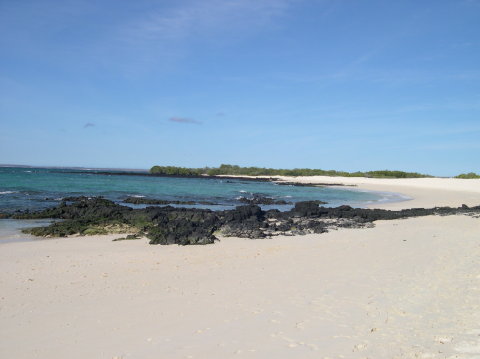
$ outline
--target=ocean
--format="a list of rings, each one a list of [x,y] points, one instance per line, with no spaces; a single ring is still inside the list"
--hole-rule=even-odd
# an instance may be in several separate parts
[[[270,182],[247,181],[240,179],[214,178],[184,178],[119,175],[112,172],[104,172],[68,169],[0,167],[0,213],[21,210],[38,210],[59,204],[62,198],[70,196],[101,196],[121,204],[136,207],[146,206],[128,204],[121,202],[128,197],[143,197],[174,201],[208,202],[210,204],[180,205],[175,206],[206,208],[217,210],[230,209],[243,204],[241,198],[252,198],[255,194],[271,198],[276,201],[284,201],[289,204],[261,205],[265,209],[275,208],[288,211],[297,201],[318,200],[326,202],[328,206],[350,205],[354,207],[364,207],[369,204],[383,202],[401,200],[396,194],[356,190],[349,187],[313,187],[286,185],[280,185]]]
[[[74,196],[101,196],[121,204],[136,208],[146,207],[146,205],[136,205],[123,202],[127,197],[142,197],[174,201],[192,201],[198,203],[193,205],[172,205],[176,207],[204,208],[215,210],[232,209],[239,205],[243,205],[241,198],[252,198],[259,195],[270,198],[276,202],[285,200],[286,204],[260,205],[265,210],[271,209],[290,210],[296,201],[319,200],[326,202],[325,206],[349,205],[353,207],[364,207],[370,204],[404,200],[399,194],[365,191],[349,187],[317,187],[281,185],[271,182],[250,181],[241,179],[219,178],[187,178],[120,175],[112,171],[82,170],[72,169],[0,167],[0,214],[27,210],[34,211],[58,205],[63,198]],[[21,228],[48,225],[49,220],[24,220],[0,219],[0,243],[36,240],[36,237],[21,233]],[[199,204],[205,201],[209,204]]]

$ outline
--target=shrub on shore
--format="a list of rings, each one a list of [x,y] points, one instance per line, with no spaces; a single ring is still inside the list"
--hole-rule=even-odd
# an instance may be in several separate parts
[[[385,170],[362,172],[352,172],[329,170],[301,168],[295,169],[280,169],[253,167],[242,167],[235,165],[222,164],[218,167],[189,168],[170,166],[153,166],[150,170],[151,174],[178,176],[194,176],[207,175],[211,176],[220,175],[266,176],[332,176],[355,177],[390,178],[414,178],[433,177],[428,175],[413,172],[395,171]]]
[[[480,175],[477,174],[473,172],[469,172],[471,173],[466,173],[455,176],[455,178],[468,179],[480,179]]]
[[[182,167],[168,166],[154,166],[150,169],[150,173],[177,176],[188,176],[201,175],[200,169],[186,168]]]

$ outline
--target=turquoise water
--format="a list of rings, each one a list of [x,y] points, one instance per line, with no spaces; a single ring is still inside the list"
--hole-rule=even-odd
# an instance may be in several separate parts
[[[24,220],[4,219],[0,219],[0,244],[3,244],[13,242],[18,242],[33,241],[39,238],[32,235],[22,233],[21,230],[25,228],[44,226],[46,226],[52,223],[52,220],[39,219],[33,220]]]
[[[159,199],[189,201],[203,201],[214,202],[216,205],[206,205],[184,206],[217,209],[226,209],[243,204],[237,200],[241,197],[250,197],[254,194],[261,194],[279,200],[290,202],[310,200],[321,200],[327,202],[329,206],[336,206],[346,204],[358,207],[364,206],[370,203],[399,200],[390,194],[360,191],[348,188],[316,187],[304,187],[279,185],[269,182],[256,182],[233,179],[150,177],[144,176],[104,175],[71,170],[2,167],[0,171],[0,212],[19,210],[37,210],[58,204],[61,198],[68,196],[102,196],[120,203],[124,199],[129,196],[142,196]],[[261,206],[266,209],[273,208],[288,210],[292,205]]]

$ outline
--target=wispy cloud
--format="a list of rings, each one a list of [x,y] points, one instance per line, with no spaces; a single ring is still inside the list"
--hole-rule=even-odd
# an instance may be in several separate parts
[[[85,123],[83,127],[84,128],[96,127],[95,126],[95,124],[90,122],[86,123]]]
[[[202,122],[194,119],[189,118],[177,117],[173,117],[169,118],[170,123],[171,122],[185,124],[202,124]]]
[[[282,25],[279,19],[288,14],[288,10],[295,0],[211,0],[205,1],[174,2],[174,6],[168,7],[164,6],[139,14],[132,20],[119,26],[113,51],[120,53],[116,58],[128,59],[127,67],[124,71],[142,72],[157,71],[170,71],[180,65],[183,59],[189,58],[195,46],[227,46],[253,36],[262,31],[270,31]],[[111,51],[106,56],[110,58]],[[135,57],[130,56],[134,53]]]
[[[13,1],[0,2],[0,30],[10,36],[0,37],[0,44],[5,48],[15,47],[16,51],[22,52],[31,57],[39,57],[43,60],[55,62],[62,58],[61,66],[75,65],[82,70],[101,68],[110,71],[119,71],[125,75],[130,76],[151,72],[168,72],[179,65],[179,61],[191,55],[195,44],[211,43],[215,46],[233,43],[256,34],[261,31],[281,24],[278,19],[285,15],[296,0],[214,0],[202,1],[194,0],[172,1],[141,1],[134,6],[119,6],[114,9],[109,9],[109,1],[99,4],[89,1],[67,0],[63,1],[51,0],[39,1],[27,0],[21,3]],[[105,21],[104,12],[109,11],[109,18]],[[85,22],[93,25],[87,29],[84,26]],[[47,46],[50,50],[44,51]]]
[[[193,36],[197,37],[203,34],[223,30],[227,31],[236,29],[240,27],[244,30],[252,27],[268,24],[274,18],[284,14],[292,0],[265,0],[261,1],[251,0],[234,1],[222,0],[215,0],[211,1],[200,1],[177,7],[150,12],[129,26],[128,35],[131,40],[179,40]]]

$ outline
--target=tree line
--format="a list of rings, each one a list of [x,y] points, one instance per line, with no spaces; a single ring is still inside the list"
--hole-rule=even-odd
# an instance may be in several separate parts
[[[235,165],[222,164],[218,167],[190,168],[171,166],[153,166],[150,170],[150,174],[177,176],[196,176],[207,175],[209,176],[224,175],[259,176],[332,176],[355,177],[388,178],[417,178],[432,177],[432,176],[415,172],[408,172],[393,170],[382,170],[362,172],[360,171],[352,172],[329,170],[301,168],[293,169],[279,169],[255,167],[243,167]]]

